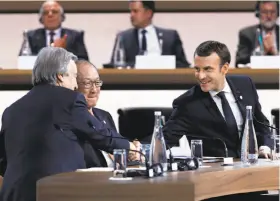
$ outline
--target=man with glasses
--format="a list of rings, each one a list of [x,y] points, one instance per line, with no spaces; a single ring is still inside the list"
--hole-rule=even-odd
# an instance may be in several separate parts
[[[243,29],[239,32],[239,40],[238,49],[236,55],[236,68],[240,64],[246,64],[250,63],[250,57],[260,45],[263,46],[263,55],[279,55],[279,25],[277,25],[277,20],[279,16],[279,1],[258,1],[256,5],[255,15],[259,20],[259,24],[247,27]],[[257,42],[257,32],[258,28],[260,31],[260,35],[263,42],[259,45]]]
[[[63,8],[58,2],[54,1],[47,1],[42,4],[39,13],[39,21],[43,26],[43,28],[28,31],[27,35],[29,44],[33,55],[37,55],[40,50],[44,47],[50,46],[59,47],[65,48],[67,51],[71,52],[76,55],[80,59],[88,59],[88,54],[84,42],[84,32],[66,28],[62,28],[61,26],[65,19],[65,16]],[[20,55],[22,55],[23,47],[20,51]]]
[[[102,109],[96,108],[97,103],[99,99],[100,92],[103,82],[100,78],[96,67],[91,63],[85,60],[76,60],[77,70],[77,77],[78,91],[84,95],[87,103],[88,110],[91,115],[95,117],[107,128],[117,132],[115,124],[110,113]],[[112,155],[102,150],[93,147],[86,141],[82,143],[85,154],[85,159],[87,168],[94,167],[109,167],[113,165],[113,160],[112,162],[113,157]],[[139,142],[133,142],[139,150],[140,146]],[[133,153],[130,155],[133,156]]]

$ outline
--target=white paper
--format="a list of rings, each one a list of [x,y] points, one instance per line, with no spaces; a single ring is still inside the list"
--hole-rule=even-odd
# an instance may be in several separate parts
[[[135,68],[138,69],[175,69],[176,67],[176,60],[174,55],[137,55],[136,58]]]

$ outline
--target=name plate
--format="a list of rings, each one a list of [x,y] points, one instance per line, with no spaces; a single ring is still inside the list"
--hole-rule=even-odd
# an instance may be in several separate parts
[[[37,58],[37,56],[19,56],[18,59],[17,65],[17,69],[24,70],[32,70],[34,66],[35,62]]]
[[[175,69],[176,67],[176,60],[174,55],[137,55],[136,58],[135,68],[138,69]]]
[[[251,68],[254,69],[262,69],[266,68],[271,69],[279,69],[280,67],[280,56],[251,56]]]

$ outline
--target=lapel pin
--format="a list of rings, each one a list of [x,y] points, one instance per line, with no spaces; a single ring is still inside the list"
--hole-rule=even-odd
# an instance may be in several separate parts
[[[242,96],[239,97],[241,101],[243,98]]]
[[[107,121],[103,120],[103,123],[106,124],[106,122]]]

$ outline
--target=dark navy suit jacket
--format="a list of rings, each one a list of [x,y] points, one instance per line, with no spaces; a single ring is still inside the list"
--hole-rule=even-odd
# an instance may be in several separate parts
[[[173,105],[174,110],[171,116],[167,122],[163,130],[167,144],[177,144],[179,139],[182,135],[199,136],[203,136],[210,139],[209,140],[203,139],[203,151],[205,156],[225,156],[225,149],[223,143],[219,140],[213,140],[219,138],[225,142],[227,146],[229,155],[231,157],[240,157],[242,135],[240,138],[236,132],[236,136],[231,135],[228,131],[226,123],[216,104],[210,94],[202,91],[199,85],[196,85],[185,93],[174,100]],[[245,76],[227,76],[227,81],[237,102],[239,109],[240,110],[244,120],[243,129],[244,127],[246,116],[246,106],[251,104],[254,117],[254,125],[258,138],[258,146],[266,145],[272,148],[273,144],[273,140],[270,137],[270,132],[268,128],[256,122],[256,119],[261,122],[270,125],[267,119],[263,114],[261,110],[261,106],[259,102],[257,92],[254,85],[249,77]]]
[[[63,28],[61,30],[61,37],[63,37],[65,33],[67,35],[66,46],[66,50],[73,53],[74,54],[80,59],[90,60],[89,59],[88,55],[84,42],[84,31],[79,31],[71,29]],[[45,29],[41,28],[37,29],[28,31],[27,35],[31,50],[33,55],[37,55],[42,48],[46,47],[46,33]],[[22,51],[23,50],[20,50],[20,56]]]
[[[99,149],[94,148],[91,144],[86,141],[83,144],[83,146],[85,154],[85,160],[87,168],[96,167],[107,167],[108,165],[102,153]],[[113,130],[113,131],[117,132],[115,124],[110,113],[104,110],[96,108],[93,108],[93,113],[96,118],[106,127]]]
[[[1,201],[36,201],[36,181],[46,176],[64,172],[74,171],[80,168],[86,168],[84,157],[84,152],[79,142],[86,140],[94,147],[111,152],[115,148],[129,149],[129,143],[126,139],[111,138],[120,136],[118,133],[106,127],[88,112],[86,101],[83,95],[65,88],[46,84],[36,86],[24,96],[9,107],[4,111],[2,119],[2,126],[0,136],[0,160],[7,162],[6,169],[2,170],[2,174],[4,173],[3,185],[1,189],[0,196]]]

